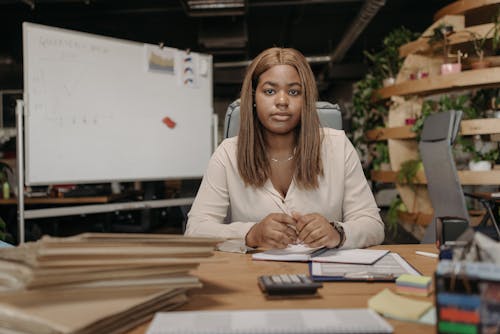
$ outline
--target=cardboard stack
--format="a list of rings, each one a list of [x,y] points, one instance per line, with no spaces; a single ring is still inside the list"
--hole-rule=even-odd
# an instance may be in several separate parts
[[[0,332],[15,333],[121,333],[152,317],[156,311],[173,309],[186,302],[186,289],[202,286],[198,279],[188,272],[196,268],[200,262],[208,261],[218,239],[193,238],[176,235],[127,234],[94,234],[90,233],[66,238],[44,237],[39,241],[14,248],[0,248]]]

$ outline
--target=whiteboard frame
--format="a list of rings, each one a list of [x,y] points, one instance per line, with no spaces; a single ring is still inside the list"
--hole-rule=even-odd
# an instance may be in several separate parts
[[[195,197],[178,198],[159,200],[139,201],[92,205],[73,206],[54,208],[30,210],[25,210],[24,194],[24,185],[47,184],[47,183],[26,183],[25,154],[26,150],[24,138],[25,132],[25,120],[27,116],[26,104],[28,92],[24,91],[24,100],[17,100],[16,107],[17,150],[18,200],[18,237],[20,245],[25,242],[25,220],[30,219],[87,214],[111,212],[119,210],[136,210],[189,205],[193,203]],[[218,121],[217,114],[213,114],[213,84],[210,88],[211,103],[210,107],[211,113],[211,119],[210,129],[212,139],[210,156],[218,145]],[[115,181],[123,182],[128,181],[169,180],[169,176],[160,178],[108,179],[103,180],[67,181],[74,183],[107,183]],[[29,25],[83,34],[101,38],[115,40],[132,43],[141,44],[137,42],[127,41],[114,38],[75,31],[29,23]],[[27,69],[25,66],[24,71],[24,80],[27,81]],[[26,48],[26,43],[23,29],[23,47]],[[201,177],[202,175],[191,176],[194,177]]]
[[[112,170],[105,166],[110,164],[95,164],[89,163],[89,174],[85,175],[85,168],[66,168],[75,164],[71,158],[63,158],[65,163],[54,165],[61,169],[62,174],[56,175],[57,171],[53,168],[49,168],[49,163],[40,157],[45,149],[42,150],[39,146],[33,146],[33,142],[37,145],[41,142],[45,144],[54,142],[53,141],[36,141],[36,138],[45,138],[40,135],[37,129],[33,125],[45,124],[50,122],[33,119],[34,111],[29,109],[32,104],[30,101],[30,72],[30,65],[36,64],[33,59],[37,59],[33,55],[33,50],[40,46],[36,46],[28,47],[35,43],[28,41],[28,36],[34,38],[41,35],[47,31],[47,35],[52,38],[51,34],[68,34],[69,39],[74,33],[74,38],[83,38],[82,44],[91,43],[105,43],[108,39],[112,44],[109,49],[113,50],[131,47],[130,54],[133,54],[132,58],[135,59],[138,48],[147,47],[152,45],[133,41],[93,34],[72,30],[26,22],[23,22],[23,30],[24,76],[25,87],[23,99],[24,101],[24,118],[23,127],[25,130],[25,184],[30,185],[64,184],[68,183],[83,184],[117,182],[142,181],[149,181],[175,179],[189,179],[202,177],[209,159],[214,150],[208,151],[201,154],[195,154],[187,155],[188,161],[182,158],[187,156],[182,150],[174,151],[174,157],[170,158],[167,154],[157,154],[159,164],[148,164],[144,159],[138,158],[134,160],[134,163],[126,163],[130,158],[123,163],[118,163],[120,167],[125,165],[124,169],[120,168],[116,168]],[[207,124],[213,114],[213,80],[212,59],[211,55],[195,53],[190,53],[193,55],[208,62],[208,79],[199,75],[199,84],[204,87],[201,94],[205,97],[205,93],[211,98],[206,108],[195,108],[200,110],[203,115],[203,122],[187,122],[181,124],[183,125],[202,124],[204,137],[195,145],[190,145],[190,147],[195,147],[193,153],[209,147],[211,125]],[[175,141],[167,141],[170,143],[177,142],[186,136],[189,131],[184,126],[183,130],[178,130],[178,124],[176,131],[180,131],[172,137],[167,137]],[[171,86],[177,79],[176,75],[169,79],[158,79],[158,75],[152,75],[152,79],[158,81],[167,83]],[[152,150],[143,150],[139,149],[135,150],[148,157],[152,155],[144,152],[155,152],[159,151],[158,149]],[[180,94],[190,96],[189,90],[184,86],[180,85]],[[184,161],[184,163],[174,164],[173,168],[169,170],[168,165],[168,161]],[[200,156],[202,156],[204,166],[202,169],[200,164],[192,162]],[[71,152],[72,155],[74,150],[70,150],[65,146],[61,146],[62,150],[58,153],[66,153]],[[110,147],[122,147],[116,143],[121,141],[112,136],[113,143]],[[74,155],[79,162],[80,157],[85,156],[75,153]],[[82,135],[76,135],[77,141],[82,141]],[[128,152],[124,153],[119,149],[122,157],[128,156]],[[136,161],[142,161],[141,167],[137,168]],[[105,155],[104,151],[98,152],[97,157]],[[147,80],[151,74],[148,74],[140,79]],[[100,132],[108,128],[104,127],[97,128]],[[32,163],[40,167],[33,170]],[[36,157],[29,152],[36,150]],[[39,62],[36,68],[44,68]],[[87,151],[91,151],[90,146],[85,145]],[[186,169],[182,168],[187,164],[191,167]],[[182,52],[184,51],[172,48],[176,52]],[[110,61],[105,59],[102,63],[106,64]],[[165,168],[153,167],[151,166],[165,166]],[[52,90],[51,98],[56,95]],[[116,129],[120,127],[110,127],[110,129]],[[121,175],[116,174],[119,169]],[[119,133],[126,132],[120,129]],[[196,101],[201,99],[191,99]],[[126,143],[131,142],[127,139]],[[66,101],[65,98],[60,101]],[[53,129],[44,129],[47,131]],[[104,171],[105,175],[100,173]],[[194,105],[198,105],[195,101]],[[193,107],[189,104],[189,108]],[[130,165],[134,167],[126,167]],[[136,66],[134,71],[137,71]]]

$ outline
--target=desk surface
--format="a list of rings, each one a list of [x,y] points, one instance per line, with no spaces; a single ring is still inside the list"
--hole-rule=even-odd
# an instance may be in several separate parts
[[[201,264],[199,268],[193,273],[201,279],[204,284],[203,288],[190,290],[189,295],[189,302],[177,310],[227,310],[250,309],[265,309],[326,308],[362,308],[367,307],[367,302],[369,298],[385,288],[395,289],[395,283],[335,282],[324,282],[323,288],[319,289],[319,297],[315,298],[279,299],[267,300],[257,285],[257,277],[266,274],[301,273],[307,273],[307,263],[300,263],[265,261],[252,261],[251,255],[216,252],[214,258],[218,262]],[[435,246],[431,244],[423,245],[387,245],[372,247],[376,249],[389,249],[398,253],[424,275],[433,275],[437,263],[437,259],[414,254],[415,250],[419,250],[437,253]],[[387,319],[395,329],[395,333],[435,333],[435,327],[426,325]],[[129,334],[142,334],[146,332],[148,324],[146,323],[129,332]],[[429,297],[411,297],[417,299],[433,301],[433,294]]]

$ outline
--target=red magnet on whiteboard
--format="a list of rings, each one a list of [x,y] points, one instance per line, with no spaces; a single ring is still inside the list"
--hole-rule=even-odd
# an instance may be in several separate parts
[[[167,127],[171,129],[175,128],[176,124],[176,122],[174,122],[170,117],[166,117],[162,119],[162,121]]]

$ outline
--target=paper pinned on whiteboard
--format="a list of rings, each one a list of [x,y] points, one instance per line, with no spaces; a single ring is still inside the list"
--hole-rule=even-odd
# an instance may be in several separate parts
[[[145,50],[146,68],[148,71],[168,74],[173,75],[175,74],[175,48],[163,47],[161,48],[157,46],[145,44],[144,47]]]

